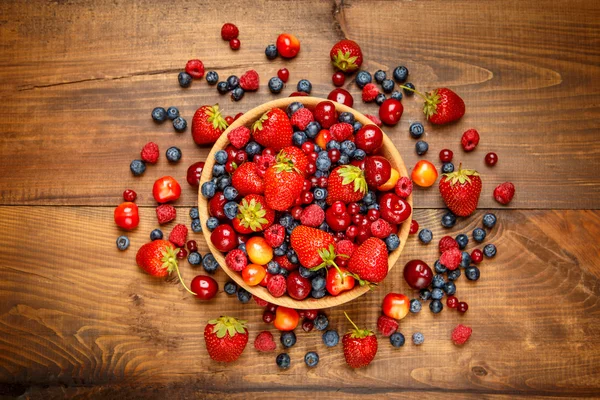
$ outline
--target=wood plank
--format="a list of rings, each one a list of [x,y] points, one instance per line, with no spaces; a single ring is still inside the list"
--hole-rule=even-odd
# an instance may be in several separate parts
[[[426,309],[401,321],[401,330],[407,337],[420,330],[427,340],[420,348],[410,344],[396,351],[380,336],[380,350],[372,366],[355,372],[345,366],[340,346],[326,350],[318,333],[297,332],[298,342],[289,352],[294,363],[288,371],[278,372],[273,354],[259,354],[250,346],[234,366],[211,363],[204,347],[202,332],[206,319],[225,314],[248,318],[252,339],[258,331],[273,328],[261,322],[261,309],[252,302],[245,306],[221,293],[211,302],[201,303],[188,296],[174,279],[156,280],[142,273],[134,264],[135,250],[147,240],[148,232],[156,226],[152,208],[143,209],[141,226],[130,235],[132,246],[127,252],[118,252],[113,241],[120,233],[113,223],[111,207],[36,207],[0,206],[0,249],[0,389],[31,389],[33,399],[64,392],[100,397],[124,389],[124,399],[147,393],[151,399],[167,392],[176,396],[180,387],[189,399],[199,390],[221,392],[303,391],[309,386],[331,398],[339,389],[344,393],[416,391],[434,398],[437,391],[448,390],[464,398],[497,394],[506,396],[594,396],[600,392],[600,258],[589,246],[600,236],[600,211],[500,211],[498,225],[487,237],[498,246],[498,257],[481,263],[482,278],[476,284],[461,278],[457,285],[459,299],[469,302],[470,310],[463,316],[447,309],[435,316]],[[410,293],[400,273],[405,262],[417,256],[431,263],[437,258],[437,245],[422,246],[412,235],[396,267],[380,287],[346,306],[328,311],[332,327],[343,333],[349,327],[342,314],[345,309],[360,324],[374,328],[383,296],[391,290]],[[415,216],[422,226],[432,228],[436,239],[445,234],[471,231],[479,222],[482,212],[448,232],[438,224],[442,211],[418,210]],[[462,322],[474,328],[473,337],[464,348],[455,347],[448,339],[453,326]],[[317,350],[322,358],[316,370],[307,370],[301,358],[308,351]],[[198,272],[183,262],[182,273],[187,281]],[[180,208],[179,222],[189,223],[185,208]],[[222,288],[225,274],[219,270],[215,275]],[[207,248],[200,235],[196,235],[202,252]]]
[[[227,18],[240,25],[242,49],[234,54],[218,36],[224,15],[215,1],[200,5],[182,0],[170,3],[182,13],[173,13],[155,1],[114,2],[106,0],[71,3],[20,0],[1,4],[0,30],[3,45],[0,49],[0,97],[8,111],[0,130],[0,205],[115,205],[123,189],[131,186],[141,194],[140,204],[153,204],[149,189],[154,178],[168,173],[183,180],[188,164],[204,158],[208,151],[194,146],[188,132],[178,135],[167,125],[155,126],[148,116],[154,105],[177,105],[189,122],[198,105],[218,102],[231,115],[275,98],[264,87],[235,104],[202,82],[185,91],[178,87],[175,76],[189,58],[200,57],[223,77],[255,67],[264,83],[284,64],[291,70],[291,79],[283,94],[289,94],[300,77],[312,80],[314,95],[325,96],[332,89],[327,54],[330,45],[345,35],[361,43],[366,56],[365,68],[372,72],[380,68],[390,71],[398,64],[407,64],[417,88],[427,89],[442,85],[452,87],[466,99],[468,114],[458,124],[441,128],[427,126],[426,140],[430,143],[429,159],[435,160],[440,149],[447,147],[455,151],[455,161],[480,170],[484,179],[482,207],[497,207],[490,194],[499,182],[512,181],[518,186],[512,208],[600,208],[598,121],[600,117],[600,83],[595,78],[600,71],[600,8],[598,2],[564,0],[540,3],[532,1],[444,2],[286,2],[284,7],[270,0],[250,12],[238,1],[228,7]],[[164,149],[177,144],[185,156],[177,166],[167,166],[164,158],[141,179],[133,179],[128,170],[129,162],[136,157],[144,142],[155,141]],[[293,62],[268,62],[263,54],[264,47],[284,29],[298,34],[304,48]],[[387,130],[409,166],[417,161],[407,130],[410,122],[421,119],[417,99],[404,99],[405,115],[398,126]],[[483,135],[478,151],[466,154],[459,150],[460,133],[473,126]],[[435,189],[416,192],[415,205],[422,208],[443,207]],[[376,114],[376,106],[360,103],[358,89],[348,82],[359,111]],[[487,151],[497,151],[501,161],[491,170],[482,161]],[[195,192],[186,186],[180,205],[194,205]]]

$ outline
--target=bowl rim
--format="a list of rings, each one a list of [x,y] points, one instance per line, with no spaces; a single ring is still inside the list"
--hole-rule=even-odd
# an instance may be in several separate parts
[[[271,295],[266,288],[259,285],[255,286],[249,286],[244,282],[241,274],[228,268],[222,253],[216,249],[210,240],[211,233],[206,226],[206,222],[209,217],[208,208],[208,200],[201,195],[201,186],[210,179],[215,161],[214,156],[217,151],[225,148],[229,143],[227,136],[228,132],[243,125],[248,125],[253,122],[266,112],[273,108],[279,108],[285,110],[288,105],[294,102],[299,102],[311,109],[321,101],[329,101],[335,106],[337,113],[350,112],[354,115],[356,120],[364,125],[375,124],[363,114],[356,110],[343,104],[330,100],[316,97],[304,96],[277,99],[264,103],[246,112],[236,120],[226,129],[212,146],[211,150],[207,156],[199,184],[198,195],[198,209],[204,237],[211,253],[224,271],[236,284],[261,299],[276,305],[297,309],[321,309],[335,307],[353,300],[370,290],[368,286],[355,286],[352,290],[344,292],[336,296],[326,296],[320,299],[315,299],[310,297],[303,300],[296,300],[287,295],[278,298]],[[411,207],[411,216],[401,224],[399,232],[400,246],[388,255],[388,273],[393,268],[404,248],[409,234],[413,210],[412,193],[406,200]],[[383,147],[391,156],[391,163],[398,171],[401,177],[409,177],[404,161],[390,138],[383,131]]]

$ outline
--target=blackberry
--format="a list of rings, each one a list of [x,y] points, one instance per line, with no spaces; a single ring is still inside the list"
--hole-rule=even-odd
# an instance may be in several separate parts
[[[325,330],[328,326],[329,325],[329,321],[326,315],[324,314],[319,314],[315,320],[314,321],[314,326],[317,330],[321,331]]]
[[[268,85],[269,89],[272,93],[277,94],[281,92],[283,88],[283,82],[280,78],[276,77],[273,77],[269,80]]]
[[[150,234],[150,241],[159,240],[163,238],[163,232],[159,229],[154,229]]]
[[[455,294],[456,292],[456,286],[454,282],[453,281],[449,281],[444,284],[443,290],[446,294],[447,296],[451,296]]]
[[[236,293],[237,291],[237,285],[235,282],[231,281],[230,281],[226,283],[225,282],[224,289],[225,293],[229,295],[232,295]]]
[[[410,302],[410,312],[413,313],[417,313],[421,311],[422,307],[422,306],[421,302],[417,299],[412,299]]]
[[[373,76],[375,80],[378,84],[382,84],[382,83],[386,78],[386,74],[383,70],[379,70],[375,72]]]
[[[441,219],[441,223],[444,228],[452,228],[456,223],[456,216],[451,212],[449,211],[443,215]]]
[[[370,73],[366,71],[360,71],[356,76],[355,81],[357,85],[360,89],[364,88],[365,85],[372,82],[372,78]]]
[[[486,232],[481,228],[475,228],[472,233],[472,236],[475,241],[480,243],[483,242],[486,236]]]
[[[243,97],[245,93],[245,92],[241,87],[237,87],[231,91],[231,98],[235,101],[240,101]]]
[[[338,117],[338,121],[343,123],[354,124],[355,120],[355,119],[354,115],[350,112],[341,112]]]
[[[192,265],[200,265],[202,260],[200,253],[196,252],[190,252],[187,258],[189,264]]]
[[[483,217],[483,224],[485,227],[490,229],[494,227],[497,221],[497,220],[496,216],[492,213],[486,213]]]
[[[339,342],[339,335],[337,331],[333,330],[328,330],[322,334],[322,339],[324,343],[327,347],[332,347],[336,346]]]
[[[430,302],[429,307],[431,312],[435,314],[440,313],[443,309],[443,303],[439,300],[434,300]]]
[[[458,234],[455,239],[461,250],[465,248],[468,244],[468,236],[464,234]]]
[[[310,81],[305,79],[303,79],[299,81],[297,85],[297,91],[299,92],[303,92],[309,94],[310,94],[312,89],[312,85]]]
[[[393,72],[393,76],[394,80],[399,83],[403,83],[407,80],[409,72],[407,68],[404,66],[399,66],[395,68]]]
[[[488,245],[484,246],[483,252],[485,256],[489,258],[493,258],[496,254],[497,250],[495,245],[493,244],[486,244]]]
[[[470,266],[465,269],[465,274],[468,280],[475,281],[477,281],[480,277],[480,271],[477,267],[473,266]]]
[[[376,96],[375,101],[375,103],[379,106],[381,106],[386,99],[387,99],[385,95],[386,94],[380,93]]]
[[[415,147],[416,152],[419,156],[423,155],[427,153],[429,147],[427,142],[420,140],[416,142]]]
[[[119,236],[116,241],[117,248],[122,251],[126,250],[129,246],[130,245],[130,241],[127,236]]]
[[[167,109],[167,117],[172,120],[177,119],[175,118],[179,117],[179,111],[176,107],[172,106]]]
[[[290,348],[296,344],[296,336],[294,332],[292,331],[285,331],[287,332],[282,332],[280,337],[280,341],[284,348]]]
[[[304,108],[304,106],[302,103],[298,102],[293,102],[289,104],[286,109],[286,113],[288,116],[288,118],[292,118],[292,115],[297,111],[302,108]]]
[[[206,80],[209,85],[214,85],[218,83],[219,76],[217,72],[215,71],[208,71],[206,74]]]
[[[396,348],[402,347],[405,343],[405,338],[403,334],[399,332],[394,332],[389,338],[391,345]]]
[[[434,288],[431,293],[431,298],[434,300],[440,300],[443,298],[444,294],[443,290],[440,288]]]
[[[276,58],[278,55],[278,53],[276,45],[272,44],[271,44],[266,47],[265,52],[266,57],[271,60]]]
[[[412,83],[408,82],[404,84],[405,88],[403,88],[403,91],[406,96],[410,97],[414,95],[414,94],[413,90],[415,90],[415,86]]]
[[[215,272],[219,265],[218,263],[212,254],[213,253],[207,253],[203,258],[202,262],[202,266],[205,271],[209,273],[211,273]]]
[[[313,351],[309,352],[307,352],[304,357],[304,360],[307,366],[312,368],[316,366],[317,365],[319,361],[319,357],[317,353]]]
[[[431,292],[430,290],[425,288],[426,289],[421,289],[420,292],[419,297],[424,301],[431,299]]]
[[[155,122],[163,122],[166,120],[167,116],[166,110],[162,107],[157,107],[153,109],[151,114],[152,118]]]
[[[409,127],[409,132],[412,137],[416,139],[420,138],[424,133],[424,126],[419,122],[413,122]]]
[[[412,335],[412,340],[415,345],[420,345],[424,343],[424,336],[422,333],[418,332]]]
[[[386,79],[381,82],[381,84],[382,88],[385,93],[391,93],[393,90],[395,86],[395,84],[393,80],[389,79]]]
[[[402,100],[403,96],[402,92],[396,90],[391,93],[390,98],[400,101]]]
[[[140,176],[145,172],[146,168],[146,167],[145,163],[141,160],[133,160],[130,164],[130,169],[134,176]]]
[[[192,81],[192,77],[188,74],[185,72],[180,72],[178,75],[178,81],[180,86],[184,88],[189,88],[187,87],[191,86]]]
[[[229,90],[227,82],[223,81],[217,83],[217,90],[221,95],[225,94],[229,92]]]
[[[177,162],[181,159],[182,155],[181,150],[178,148],[173,146],[173,147],[168,148],[166,152],[166,157],[169,162],[173,162],[173,163]]]
[[[193,232],[197,233],[202,232],[202,227],[201,223],[199,219],[193,219],[190,226]]]
[[[214,217],[210,217],[206,222],[207,227],[209,231],[212,231],[218,227],[219,223],[218,219]]]
[[[449,162],[442,164],[442,172],[445,173],[452,173],[454,170],[454,164],[450,162]]]
[[[432,234],[431,230],[427,229],[421,229],[418,235],[419,239],[422,243],[427,244],[431,242],[433,238],[433,234]]]
[[[252,295],[242,287],[239,287],[237,293],[237,297],[240,302],[244,304],[248,303],[252,297]]]
[[[280,353],[276,358],[276,363],[279,368],[283,370],[287,370],[290,366],[290,357],[289,355],[285,353]]]
[[[228,91],[229,89],[230,91],[238,87],[239,85],[239,79],[237,76],[233,75],[232,75],[227,78]]]

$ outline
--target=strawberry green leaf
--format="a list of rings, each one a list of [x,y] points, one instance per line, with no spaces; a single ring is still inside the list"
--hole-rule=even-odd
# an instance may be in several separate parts
[[[353,183],[354,185],[353,190],[356,192],[360,192],[366,194],[368,190],[367,184],[364,175],[363,171],[359,168],[355,166],[351,165],[347,165],[342,167],[338,170],[338,174],[342,177],[342,184],[347,185]]]

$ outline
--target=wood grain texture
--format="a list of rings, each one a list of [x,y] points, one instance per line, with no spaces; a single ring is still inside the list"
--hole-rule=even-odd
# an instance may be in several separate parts
[[[154,106],[178,106],[189,122],[197,106],[219,102],[231,116],[274,98],[264,85],[283,64],[291,70],[291,79],[282,95],[290,94],[299,78],[309,78],[313,83],[313,94],[324,98],[331,89],[328,50],[333,43],[344,36],[357,40],[364,48],[367,71],[390,70],[405,63],[417,88],[428,89],[443,85],[455,89],[466,101],[468,112],[458,124],[440,128],[427,125],[425,139],[430,143],[429,159],[434,159],[444,146],[456,151],[455,161],[479,170],[483,175],[482,207],[498,207],[490,195],[497,183],[513,180],[518,190],[512,208],[600,208],[598,121],[600,117],[600,42],[600,4],[593,1],[472,1],[324,2],[264,1],[249,12],[245,2],[231,2],[225,14],[220,3],[178,0],[166,7],[155,1],[19,1],[0,3],[0,66],[0,96],[7,111],[0,129],[0,204],[73,205],[115,205],[126,186],[138,190],[141,204],[153,204],[148,189],[152,180],[167,172],[182,180],[188,165],[205,157],[209,149],[195,147],[188,132],[177,135],[168,124],[155,126],[148,115]],[[176,76],[189,58],[201,57],[208,69],[216,69],[222,78],[253,68],[259,72],[263,85],[258,93],[249,93],[237,104],[200,81],[185,91],[177,86]],[[163,149],[175,144],[183,150],[183,160],[177,166],[167,166],[164,158],[141,179],[134,179],[127,168],[143,145],[152,139]],[[407,132],[410,122],[422,119],[417,98],[404,99],[405,113],[400,124],[388,132],[410,168],[418,160]],[[283,30],[297,33],[303,43],[300,55],[292,61],[267,61],[262,51]],[[233,53],[217,35],[225,17],[241,26],[242,49]],[[460,133],[475,126],[483,137],[477,151],[465,155],[459,148]],[[434,189],[416,192],[415,205],[424,208],[444,206]],[[358,88],[347,82],[360,112],[377,113],[377,107],[361,103]],[[486,152],[495,150],[501,159],[494,169],[485,168],[482,161]],[[180,205],[194,205],[195,191],[185,188]]]
[[[600,261],[598,252],[589,251],[589,245],[600,236],[600,211],[498,211],[499,223],[487,237],[498,246],[498,256],[481,264],[482,278],[475,284],[463,278],[458,281],[458,298],[469,303],[470,309],[463,317],[448,309],[436,316],[427,310],[401,321],[401,330],[407,337],[420,330],[426,337],[424,346],[407,345],[396,351],[380,336],[380,350],[372,366],[354,372],[345,366],[340,346],[326,350],[318,332],[305,333],[297,329],[298,342],[289,352],[294,363],[289,371],[277,372],[273,354],[259,354],[250,346],[257,331],[273,328],[261,322],[261,309],[252,302],[244,306],[220,292],[215,300],[203,304],[187,295],[175,278],[164,280],[152,278],[135,267],[135,252],[156,224],[152,208],[143,208],[141,226],[131,235],[132,247],[126,252],[115,251],[114,238],[120,233],[111,220],[111,207],[11,207],[0,207],[0,229],[5,232],[0,241],[0,392],[21,389],[35,398],[59,397],[63,392],[82,398],[113,397],[122,392],[124,398],[147,397],[197,398],[200,392],[260,393],[274,389],[301,393],[307,387],[323,393],[326,399],[337,393],[388,393],[406,390],[422,392],[431,399],[444,390],[463,398],[492,396],[595,396],[600,390]],[[349,328],[341,312],[346,311],[362,325],[374,328],[383,295],[391,290],[410,293],[400,273],[405,262],[417,256],[432,264],[438,254],[436,245],[423,246],[412,235],[396,267],[380,287],[347,305],[330,310],[331,326],[342,332]],[[248,347],[236,365],[228,366],[211,362],[204,347],[202,331],[207,319],[224,313],[248,319],[252,338]],[[417,210],[415,216],[422,226],[432,227],[436,239],[447,233],[469,232],[478,225],[483,212],[447,231],[438,224],[442,211]],[[460,322],[471,326],[474,332],[469,344],[462,348],[455,347],[448,338],[453,327]],[[322,357],[318,369],[308,370],[301,359],[310,350],[317,350]],[[187,281],[198,272],[184,262],[182,273]],[[221,288],[226,275],[220,270],[215,274]],[[207,248],[200,234],[195,236],[203,253]],[[179,223],[187,221],[186,209],[180,209]],[[28,241],[16,240],[27,231]]]

